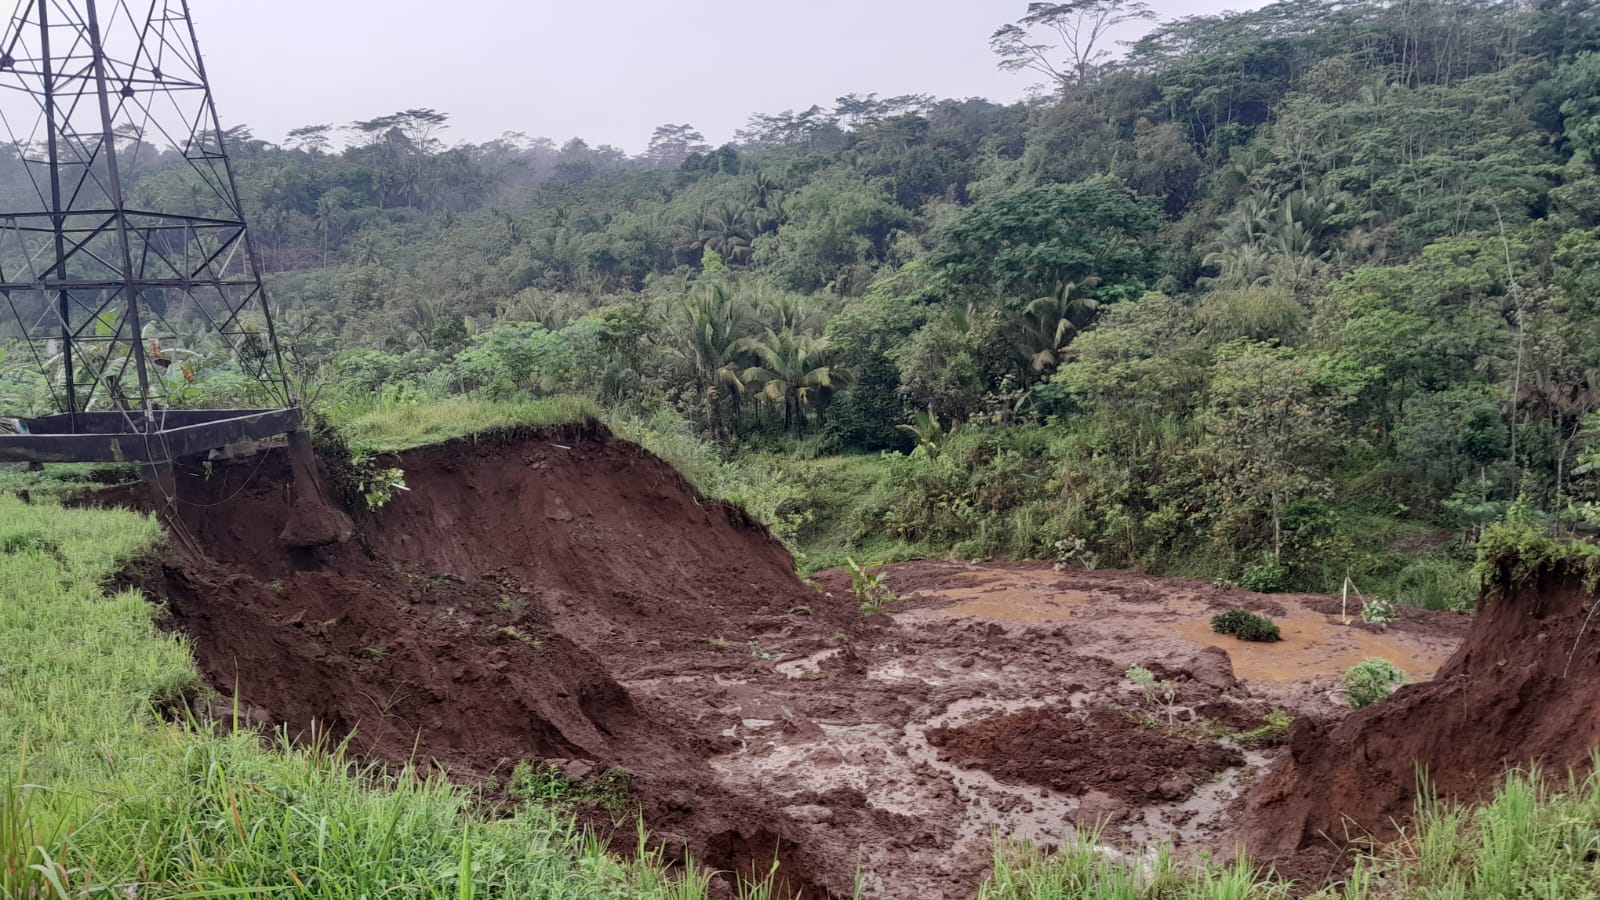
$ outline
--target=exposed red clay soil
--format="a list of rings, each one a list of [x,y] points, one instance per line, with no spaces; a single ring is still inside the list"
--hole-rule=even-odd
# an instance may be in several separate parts
[[[1140,806],[1187,799],[1197,783],[1246,761],[1239,749],[1152,728],[1132,715],[1099,707],[1080,713],[1069,708],[1043,707],[964,725],[930,730],[927,737],[943,758],[962,766],[984,769],[1006,783],[1036,785],[1080,796],[1097,789]]]
[[[882,616],[863,617],[842,572],[820,573],[816,591],[802,584],[785,549],[737,508],[701,497],[661,460],[593,425],[467,439],[402,455],[408,487],[376,514],[357,516],[357,541],[297,550],[278,542],[291,508],[289,466],[282,449],[178,474],[180,521],[166,553],[135,568],[130,578],[169,606],[172,625],[193,636],[199,666],[223,695],[237,694],[253,723],[350,740],[358,755],[386,763],[435,765],[464,782],[503,781],[519,760],[554,764],[575,776],[627,769],[637,810],[668,849],[747,876],[781,862],[780,897],[850,897],[859,870],[865,897],[971,898],[988,867],[993,834],[1055,844],[1089,827],[1113,846],[1168,840],[1190,850],[1224,846],[1245,784],[1273,753],[1199,735],[1250,731],[1276,706],[1303,718],[1336,720],[1347,712],[1328,698],[1340,670],[1366,656],[1383,655],[1423,680],[1450,654],[1466,626],[1464,617],[1420,613],[1381,636],[1346,624],[1325,598],[1257,595],[1123,572],[1054,572],[1045,564],[913,563],[888,569],[888,585],[905,597]],[[1285,626],[1285,642],[1251,646],[1209,632],[1209,615],[1236,605],[1276,615]],[[1123,672],[1138,664],[1175,683],[1175,730]],[[632,813],[615,822],[624,842],[632,841]],[[107,502],[140,503],[128,493]]]
[[[1468,802],[1486,799],[1507,768],[1540,764],[1556,775],[1587,770],[1600,734],[1600,622],[1589,621],[1597,598],[1579,579],[1546,576],[1481,602],[1467,639],[1430,682],[1401,687],[1392,698],[1337,721],[1304,720],[1292,728],[1288,750],[1252,794],[1245,839],[1254,852],[1287,856],[1370,836],[1387,839],[1411,815],[1417,792],[1416,769],[1422,767],[1439,797]]]

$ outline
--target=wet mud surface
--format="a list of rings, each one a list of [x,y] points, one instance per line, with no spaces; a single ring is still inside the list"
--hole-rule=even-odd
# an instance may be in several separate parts
[[[787,552],[740,511],[701,497],[656,458],[591,426],[462,442],[406,454],[408,492],[359,524],[361,540],[320,550],[289,550],[274,543],[288,510],[287,467],[279,457],[224,464],[179,478],[183,517],[170,553],[135,570],[130,579],[167,603],[174,625],[193,636],[202,670],[261,724],[349,737],[362,756],[399,763],[419,758],[466,782],[502,782],[518,762],[550,763],[580,779],[617,767],[629,772],[633,803],[668,849],[738,873],[763,872],[779,859],[785,897],[850,896],[859,871],[865,897],[969,898],[985,873],[995,835],[1054,844],[1092,827],[1108,845],[1137,853],[1146,841],[1175,841],[1184,852],[1225,846],[1246,785],[1281,751],[1244,740],[1273,709],[1333,724],[1349,713],[1330,696],[1344,667],[1380,655],[1424,681],[1453,652],[1469,620],[1445,614],[1416,614],[1379,635],[1343,621],[1334,598],[1260,595],[1120,572],[1055,572],[1046,564],[912,563],[887,569],[887,585],[903,597],[878,616],[862,616],[843,572],[819,573],[813,589],[794,576]],[[1209,633],[1209,616],[1235,605],[1271,614],[1286,627],[1280,644],[1250,645]],[[1123,676],[1137,664],[1170,684],[1170,696],[1151,696]],[[623,844],[632,840],[631,813],[615,819]]]

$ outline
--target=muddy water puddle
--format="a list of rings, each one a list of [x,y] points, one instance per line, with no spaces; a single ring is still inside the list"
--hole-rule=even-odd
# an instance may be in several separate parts
[[[1338,675],[1367,658],[1382,658],[1396,665],[1415,681],[1429,679],[1454,649],[1452,644],[1432,641],[1422,642],[1392,634],[1375,634],[1355,625],[1345,625],[1336,618],[1310,610],[1291,607],[1288,615],[1273,618],[1280,628],[1282,640],[1271,643],[1250,643],[1213,632],[1207,619],[1173,624],[1176,633],[1193,643],[1219,647],[1228,652],[1236,675],[1246,681],[1285,684]]]
[[[933,603],[902,614],[911,621],[968,618],[1010,625],[1037,625],[1069,622],[1080,626],[1085,645],[1105,640],[1107,654],[1136,664],[1143,641],[1176,638],[1195,645],[1221,648],[1228,653],[1235,675],[1243,681],[1261,684],[1288,685],[1337,676],[1350,667],[1373,656],[1391,661],[1414,680],[1428,680],[1456,648],[1456,639],[1397,632],[1375,633],[1364,628],[1352,613],[1350,623],[1306,607],[1296,595],[1273,595],[1271,600],[1286,611],[1272,617],[1281,629],[1282,641],[1255,644],[1212,632],[1209,619],[1221,607],[1194,585],[1178,586],[1124,573],[1107,573],[1108,586],[1085,589],[1075,583],[1094,579],[1099,573],[1075,573],[1070,577],[1046,568],[987,570],[971,567],[949,573],[936,588],[914,592],[912,596]]]
[[[1073,608],[1090,600],[1088,592],[1059,588],[1060,578],[1053,572],[1022,573],[1012,572],[998,573],[976,572],[971,575],[971,583],[927,592],[928,596],[950,600],[952,604],[936,611],[935,615],[954,618],[967,617],[1014,623],[1037,623],[1061,621],[1069,617]]]

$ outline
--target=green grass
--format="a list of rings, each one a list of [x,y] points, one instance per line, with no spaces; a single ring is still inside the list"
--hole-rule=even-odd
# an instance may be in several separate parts
[[[635,898],[683,900],[705,896],[705,872],[670,878],[660,858],[646,854],[627,862],[609,855],[558,807],[532,803],[490,811],[470,792],[436,778],[353,765],[338,747],[266,746],[254,732],[164,722],[155,709],[201,687],[187,645],[155,628],[151,606],[135,592],[107,593],[100,586],[121,561],[152,546],[159,529],[149,518],[117,510],[72,510],[0,494],[0,559],[0,810],[0,898],[156,897],[437,898]]]
[[[561,396],[552,398],[514,402],[499,402],[467,397],[455,397],[419,402],[387,402],[374,398],[367,401],[336,404],[324,411],[328,421],[342,432],[353,450],[380,453],[397,452],[496,429],[558,425],[602,418],[603,410],[594,400],[578,396]]]

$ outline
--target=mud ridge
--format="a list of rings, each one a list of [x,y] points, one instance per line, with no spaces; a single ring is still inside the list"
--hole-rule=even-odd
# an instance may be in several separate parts
[[[1568,770],[1587,771],[1600,729],[1600,636],[1590,617],[1597,599],[1582,575],[1551,575],[1517,583],[1507,563],[1498,575],[1506,590],[1481,600],[1468,636],[1430,682],[1401,687],[1391,698],[1336,721],[1302,720],[1291,729],[1288,751],[1266,775],[1246,814],[1245,842],[1253,852],[1288,859],[1296,873],[1311,879],[1336,867],[1330,848],[1371,837],[1390,839],[1411,818],[1418,788],[1416,773],[1420,767],[1439,798],[1470,803],[1487,799],[1508,768],[1540,765],[1562,778]]]
[[[177,478],[182,534],[161,556],[130,568],[129,580],[166,604],[172,627],[192,636],[200,670],[224,696],[238,695],[252,723],[281,727],[302,738],[347,739],[363,759],[434,766],[459,780],[504,783],[519,761],[556,762],[579,777],[616,768],[628,772],[634,801],[668,848],[729,872],[764,874],[781,857],[782,895],[815,899],[833,895],[808,873],[828,871],[782,813],[722,789],[705,759],[719,748],[638,705],[616,676],[736,626],[743,635],[804,624],[841,629],[795,576],[788,552],[740,509],[699,496],[670,466],[594,424],[463,440],[402,454],[409,490],[360,522],[362,540],[325,548],[289,549],[276,540],[289,514],[290,464],[281,447],[255,458],[185,468]],[[105,495],[104,502],[140,505],[142,497],[132,492]],[[624,842],[634,826],[622,815],[615,824]]]

